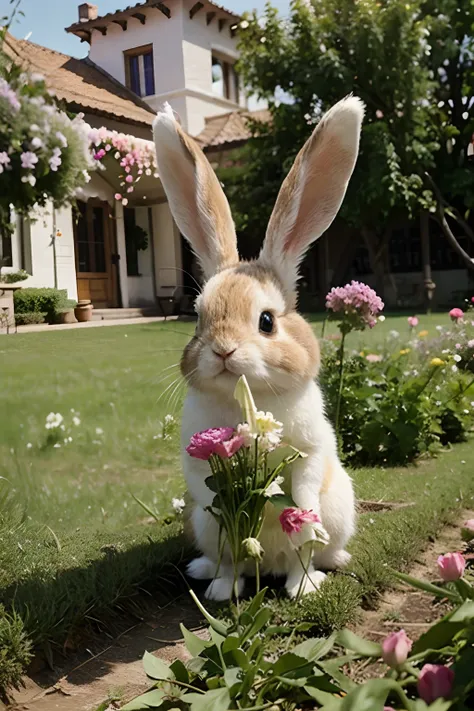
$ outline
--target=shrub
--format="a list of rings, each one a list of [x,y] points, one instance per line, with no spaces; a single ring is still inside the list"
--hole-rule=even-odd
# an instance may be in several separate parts
[[[31,643],[25,632],[23,623],[19,616],[14,613],[11,615],[7,613],[2,605],[0,605],[0,692],[4,693],[9,687],[19,687],[25,669],[31,659]]]
[[[30,275],[23,269],[16,272],[6,273],[2,275],[0,280],[6,283],[16,283],[27,279]]]
[[[15,322],[17,326],[22,325],[40,324],[45,322],[45,318],[47,314],[44,312],[27,312],[23,313],[15,314]]]
[[[15,314],[36,313],[44,313],[46,320],[50,323],[54,322],[56,314],[62,309],[66,308],[67,298],[67,291],[53,288],[25,288],[15,292],[14,296]]]

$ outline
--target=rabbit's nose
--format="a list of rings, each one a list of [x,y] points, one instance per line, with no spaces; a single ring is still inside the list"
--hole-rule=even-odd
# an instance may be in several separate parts
[[[214,349],[213,348],[213,353],[220,358],[222,358],[224,360],[231,356],[234,352],[235,354],[236,349],[235,348],[232,350],[227,352],[217,351]]]

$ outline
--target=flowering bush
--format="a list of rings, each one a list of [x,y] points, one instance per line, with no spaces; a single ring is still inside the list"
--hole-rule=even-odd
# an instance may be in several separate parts
[[[43,206],[51,199],[58,208],[74,199],[75,190],[90,179],[89,171],[95,167],[90,152],[86,125],[80,115],[71,120],[67,114],[59,110],[47,90],[43,79],[40,75],[24,73],[5,58],[0,47],[0,223],[5,229],[10,223],[10,205],[19,213],[28,213],[36,205]]]
[[[365,284],[355,281],[342,287],[334,287],[326,297],[326,306],[328,310],[330,319],[339,321],[341,333],[347,333],[353,330],[363,330],[367,327],[372,328],[376,325],[378,317],[383,310],[384,304],[375,291]]]
[[[103,127],[99,129],[90,129],[88,136],[92,149],[93,158],[99,166],[105,169],[107,162],[116,161],[122,170],[119,174],[122,191],[115,194],[115,199],[125,206],[128,204],[128,195],[134,192],[136,186],[143,176],[151,176],[158,177],[155,151],[152,143],[147,141],[114,131],[110,131]]]
[[[288,709],[321,709],[325,711],[402,711],[464,711],[474,706],[474,688],[472,671],[474,640],[474,589],[471,576],[438,585],[397,574],[403,582],[450,602],[454,608],[415,641],[409,638],[404,630],[392,633],[379,644],[362,638],[346,629],[326,638],[309,638],[295,644],[294,637],[309,630],[306,623],[293,626],[275,625],[272,610],[264,605],[265,589],[257,594],[241,614],[233,608],[230,621],[224,622],[211,616],[191,591],[191,595],[209,624],[209,633],[205,640],[180,625],[191,658],[186,663],[176,660],[170,665],[146,652],[143,660],[145,671],[153,683],[150,690],[123,707],[123,711],[136,711],[157,707],[199,711],[211,708],[215,711],[244,708],[250,711]],[[357,662],[370,671],[377,662],[376,677],[361,680],[351,677],[351,670],[358,668]],[[276,636],[281,637],[280,654],[272,654]]]

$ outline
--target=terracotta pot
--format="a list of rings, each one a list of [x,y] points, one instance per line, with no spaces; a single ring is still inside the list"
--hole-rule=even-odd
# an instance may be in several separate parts
[[[72,309],[62,311],[57,314],[57,322],[61,324],[65,324],[76,323],[76,319],[75,314],[73,309]]]
[[[79,300],[77,305],[74,310],[74,314],[78,322],[86,322],[91,320],[92,316],[92,311],[93,307],[90,300]]]

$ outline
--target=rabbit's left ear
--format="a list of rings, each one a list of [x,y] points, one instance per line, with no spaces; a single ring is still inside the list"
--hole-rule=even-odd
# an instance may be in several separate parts
[[[359,98],[350,96],[335,105],[324,115],[311,136],[299,153],[291,170],[282,185],[267,230],[265,241],[258,262],[276,273],[289,295],[294,291],[298,275],[298,267],[310,244],[320,237],[333,221],[342,202],[357,159],[361,126],[364,114],[364,104]]]

